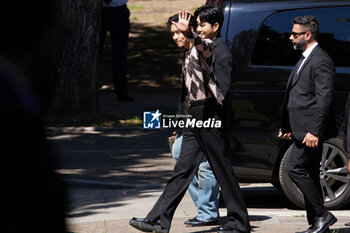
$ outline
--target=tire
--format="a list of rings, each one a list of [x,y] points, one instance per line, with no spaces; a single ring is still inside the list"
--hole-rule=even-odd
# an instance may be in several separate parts
[[[321,185],[323,189],[324,202],[327,209],[338,209],[350,202],[350,174],[347,173],[347,167],[348,159],[343,147],[341,139],[330,139],[324,143],[323,148],[320,170]],[[290,146],[284,154],[279,167],[279,180],[282,190],[289,200],[301,208],[305,208],[304,199],[300,190],[288,176],[288,167],[289,159],[291,154],[292,146]]]

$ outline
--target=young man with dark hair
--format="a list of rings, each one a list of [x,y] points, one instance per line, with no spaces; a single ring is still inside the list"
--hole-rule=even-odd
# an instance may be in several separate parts
[[[213,51],[215,58],[214,66],[217,83],[221,92],[225,97],[231,85],[232,59],[231,53],[226,45],[222,40],[220,36],[221,26],[223,22],[223,14],[219,8],[208,5],[204,5],[195,11],[194,16],[197,22],[197,33],[203,38],[212,40],[215,44],[214,50]],[[220,195],[219,186],[206,156],[204,155],[199,167],[198,171],[189,185],[188,190],[198,210],[197,216],[186,221],[185,224],[192,226],[197,226],[214,225],[218,224],[219,212],[219,203]],[[182,139],[182,135],[178,133],[173,148],[173,157],[177,160],[181,150]],[[226,108],[231,107],[227,97],[224,102]]]
[[[190,127],[182,129],[183,139],[182,146],[180,155],[175,167],[173,176],[168,182],[162,194],[146,218],[131,218],[130,225],[142,231],[165,232],[169,232],[172,219],[176,208],[182,199],[203,158],[203,154],[206,155],[220,185],[227,209],[228,221],[224,226],[219,229],[218,233],[235,232],[250,232],[249,220],[247,210],[230,162],[225,150],[224,128],[207,128]],[[183,46],[186,50],[181,81],[181,93],[182,113],[191,115],[193,119],[205,121],[210,118],[211,119],[223,120],[224,112],[223,103],[224,97],[219,88],[214,72],[214,59],[213,50],[215,45],[212,40],[202,38],[191,30],[189,26],[191,17],[185,10],[179,12],[178,22],[172,20],[171,30],[173,39],[179,47]]]
[[[336,132],[331,115],[331,105],[333,94],[333,87],[335,72],[333,61],[325,51],[321,49],[316,40],[318,32],[319,24],[318,20],[313,16],[298,16],[293,19],[293,26],[290,38],[295,50],[300,50],[304,53],[289,77],[283,108],[281,128],[278,136],[283,139],[293,139],[293,146],[289,163],[288,172],[289,176],[302,192],[304,197],[307,214],[307,218],[310,228],[304,232],[313,232],[318,233],[327,232],[329,227],[338,220],[325,208],[323,199],[322,188],[320,184],[320,163],[322,155],[323,141],[330,137],[335,136]]]

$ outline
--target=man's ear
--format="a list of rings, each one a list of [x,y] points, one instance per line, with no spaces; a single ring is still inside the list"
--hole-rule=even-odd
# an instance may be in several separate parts
[[[311,40],[313,35],[312,34],[310,31],[307,31],[305,34],[305,39],[306,41],[310,41]]]
[[[213,26],[213,30],[214,32],[218,32],[220,26],[219,23],[216,22]]]

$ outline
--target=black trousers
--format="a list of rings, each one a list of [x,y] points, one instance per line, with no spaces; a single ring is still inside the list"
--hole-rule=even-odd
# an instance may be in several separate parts
[[[206,156],[221,188],[221,193],[225,202],[227,210],[227,215],[230,217],[227,225],[244,232],[250,232],[249,218],[244,200],[238,183],[232,168],[231,163],[226,153],[225,145],[224,132],[223,128],[183,128],[183,139],[181,153],[175,167],[173,176],[168,182],[162,194],[152,209],[146,217],[152,221],[160,219],[162,228],[170,229],[171,222],[175,211],[178,205],[182,199],[193,177],[196,173],[203,156],[203,151]],[[201,105],[190,108],[190,115],[198,120],[204,120],[210,118],[219,119],[215,105]]]
[[[118,7],[103,7],[102,13],[100,35],[100,54],[102,53],[103,45],[104,45],[107,31],[109,31],[111,36],[112,50],[112,71],[114,88],[117,95],[127,95],[127,63],[128,43],[130,28],[130,18],[129,20],[130,13],[126,5]]]
[[[307,147],[299,141],[295,140],[291,153],[288,170],[288,174],[301,191],[303,193],[306,207],[307,217],[308,223],[311,225],[315,223],[315,217],[318,217],[325,213],[327,210],[324,205],[322,189],[320,182],[320,163],[322,155],[323,143],[319,143],[319,146],[316,148],[311,148]]]

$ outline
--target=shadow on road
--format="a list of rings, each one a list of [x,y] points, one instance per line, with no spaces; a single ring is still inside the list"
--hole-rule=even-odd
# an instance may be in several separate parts
[[[128,129],[126,130],[121,129],[116,132],[104,132],[100,131],[86,132],[78,133],[80,132],[67,133],[53,132],[49,133],[49,138],[57,152],[58,170],[62,175],[64,179],[68,178],[97,181],[102,184],[107,183],[124,183],[132,185],[124,187],[130,187],[134,184],[148,184],[148,186],[155,184],[164,184],[171,175],[169,168],[173,162],[171,159],[167,142],[168,131],[145,131],[137,129],[133,130]]]
[[[289,201],[287,197],[279,190],[274,187],[247,187],[249,188],[242,187],[242,191],[247,204],[248,209],[249,208],[269,208],[273,209],[286,208],[295,210],[299,210],[302,209],[298,207]]]

